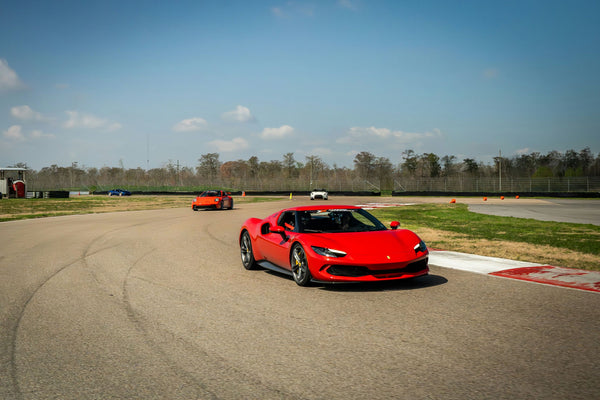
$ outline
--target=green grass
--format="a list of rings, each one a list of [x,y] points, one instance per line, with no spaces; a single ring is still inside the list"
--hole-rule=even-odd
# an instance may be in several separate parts
[[[600,255],[600,226],[586,224],[562,223],[519,218],[494,216],[470,212],[465,204],[426,204],[374,210],[373,214],[384,221],[399,220],[405,228],[416,230],[421,227],[453,232],[463,234],[472,239],[485,239],[493,241],[508,241],[526,243],[534,245],[543,245],[572,250],[577,252],[595,255]]]
[[[158,196],[145,195],[141,196],[112,197],[106,196],[84,196],[71,198],[51,199],[0,199],[0,222],[7,221],[55,216],[123,211],[128,211],[186,207],[190,207],[194,196],[182,196],[174,195]],[[281,197],[247,197],[235,196],[234,204],[281,200]]]

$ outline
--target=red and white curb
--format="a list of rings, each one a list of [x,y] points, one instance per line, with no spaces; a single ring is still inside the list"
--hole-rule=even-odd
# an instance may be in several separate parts
[[[600,292],[600,271],[591,271],[558,267],[493,257],[488,257],[450,251],[430,250],[429,263],[436,266],[455,269],[489,275],[570,288],[595,292]]]

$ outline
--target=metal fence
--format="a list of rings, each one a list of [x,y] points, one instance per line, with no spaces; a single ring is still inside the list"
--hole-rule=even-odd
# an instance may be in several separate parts
[[[443,192],[498,193],[502,192],[541,193],[572,193],[593,192],[600,193],[600,177],[531,178],[513,178],[503,177],[501,182],[498,177],[476,178],[461,177],[443,178],[395,178],[393,182],[382,183],[377,180],[351,179],[342,179],[331,177],[310,182],[298,179],[280,180],[248,180],[241,182],[221,182],[226,185],[248,191],[309,191],[316,188],[323,188],[332,192],[349,192],[368,191],[383,192],[387,191],[400,192]]]
[[[544,192],[548,193],[555,192],[600,192],[600,177],[575,177],[553,178],[504,178],[501,180],[498,178],[424,178],[396,179],[394,182],[394,191],[399,192],[425,191],[446,192],[489,192],[493,193],[508,192]]]
[[[405,192],[500,193],[584,193],[589,192],[600,193],[600,177],[527,178],[516,178],[502,177],[501,182],[499,177],[484,177],[480,178],[466,177],[412,178],[396,177],[392,179],[388,179],[384,182],[375,178],[367,180],[346,174],[339,173],[312,180],[298,177],[290,178],[279,177],[275,178],[227,179],[217,178],[213,181],[203,181],[199,183],[201,187],[213,186],[226,188],[237,191],[273,191],[304,192],[319,188],[325,189],[331,192],[394,192],[398,193]],[[54,185],[34,178],[28,181],[28,190],[38,191],[57,190]],[[124,182],[115,182],[110,186],[94,185],[96,191],[106,190],[118,187],[130,188],[132,183]],[[172,184],[160,190],[176,190],[179,186]],[[79,187],[83,190],[88,190],[91,186],[83,184]],[[143,190],[143,185],[135,185],[136,190]],[[188,187],[195,186],[188,183]],[[186,190],[196,191],[188,188]]]

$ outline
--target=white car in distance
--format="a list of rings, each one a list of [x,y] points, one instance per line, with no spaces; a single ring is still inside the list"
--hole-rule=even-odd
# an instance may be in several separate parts
[[[324,200],[328,200],[328,192],[324,189],[316,189],[312,191],[310,195],[310,200],[314,200],[318,198],[320,198]]]

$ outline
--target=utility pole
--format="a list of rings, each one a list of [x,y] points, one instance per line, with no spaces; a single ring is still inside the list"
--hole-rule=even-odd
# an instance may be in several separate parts
[[[499,190],[501,193],[502,189],[502,180],[501,165],[502,161],[501,152],[501,148],[499,151],[499,159],[498,163],[499,167]]]

